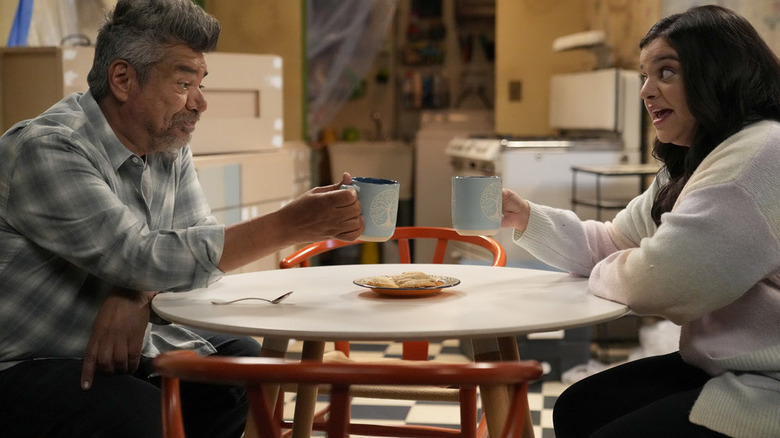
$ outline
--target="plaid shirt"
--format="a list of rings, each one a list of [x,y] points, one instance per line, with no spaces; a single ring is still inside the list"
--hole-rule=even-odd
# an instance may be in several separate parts
[[[0,138],[0,305],[0,371],[29,358],[83,357],[96,313],[108,293],[116,285],[136,290],[183,291],[206,286],[224,275],[217,267],[224,243],[224,228],[212,216],[198,181],[189,147],[182,149],[174,161],[152,153],[144,160],[130,152],[116,137],[91,94],[87,93],[68,96],[35,119],[18,123]],[[176,325],[150,325],[144,345],[144,356],[150,357],[172,348],[196,348],[204,355],[215,351],[202,338]]]

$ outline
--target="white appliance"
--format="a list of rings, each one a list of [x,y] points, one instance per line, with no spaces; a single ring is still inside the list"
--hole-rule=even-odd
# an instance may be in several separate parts
[[[575,165],[603,165],[640,162],[641,126],[640,78],[638,72],[618,69],[604,69],[554,76],[551,81],[550,125],[559,131],[559,136],[530,138],[501,135],[478,135],[457,137],[450,141],[445,152],[450,159],[452,175],[501,175],[504,187],[511,189],[532,202],[567,209],[571,209],[572,179],[571,167]],[[512,242],[512,230],[502,229],[495,237],[507,249],[509,266],[546,267]],[[617,179],[601,189],[615,196],[631,198],[637,194],[635,181],[624,181]],[[578,190],[595,190],[595,186],[589,189],[587,181],[578,181]],[[581,218],[588,214],[577,209]],[[464,258],[473,256],[465,253]]]

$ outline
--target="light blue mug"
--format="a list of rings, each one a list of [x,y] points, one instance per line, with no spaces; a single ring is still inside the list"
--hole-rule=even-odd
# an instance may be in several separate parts
[[[396,181],[386,179],[366,177],[352,177],[352,185],[341,185],[341,189],[354,188],[357,192],[365,227],[364,232],[357,238],[362,241],[377,242],[383,242],[389,240],[394,233],[396,225],[398,208],[400,183]]]
[[[454,176],[452,180],[452,218],[453,228],[461,235],[493,235],[500,229],[502,216],[502,185],[501,178],[497,176]]]

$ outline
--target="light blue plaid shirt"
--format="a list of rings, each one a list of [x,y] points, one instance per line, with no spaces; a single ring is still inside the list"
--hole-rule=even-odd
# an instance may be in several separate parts
[[[143,159],[130,152],[116,137],[91,94],[87,93],[68,96],[35,119],[16,124],[0,140],[0,371],[22,360],[57,357],[83,357],[96,313],[103,300],[115,285],[137,290],[184,291],[209,285],[224,275],[217,267],[224,243],[224,227],[212,216],[198,181],[189,147],[182,149],[174,161],[153,153]],[[205,354],[213,352],[213,348],[191,332],[173,325],[150,325],[144,347],[144,355],[148,357],[173,348],[194,348]]]

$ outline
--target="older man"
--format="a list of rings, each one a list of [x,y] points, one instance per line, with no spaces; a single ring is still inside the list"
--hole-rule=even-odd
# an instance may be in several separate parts
[[[98,36],[93,67],[88,77],[89,92],[68,96],[37,118],[16,124],[0,140],[0,410],[3,436],[148,437],[160,434],[159,392],[146,360],[167,349],[190,348],[203,354],[256,355],[260,348],[252,339],[199,332],[172,325],[150,324],[150,300],[157,291],[181,291],[207,286],[227,272],[292,244],[330,238],[354,240],[364,228],[355,191],[337,190],[338,185],[315,188],[274,213],[225,228],[213,219],[197,179],[188,144],[199,117],[208,108],[201,89],[208,70],[202,53],[215,49],[221,25],[189,0],[120,0]],[[247,414],[243,391],[237,388],[191,385],[183,390],[188,436],[240,436]]]

